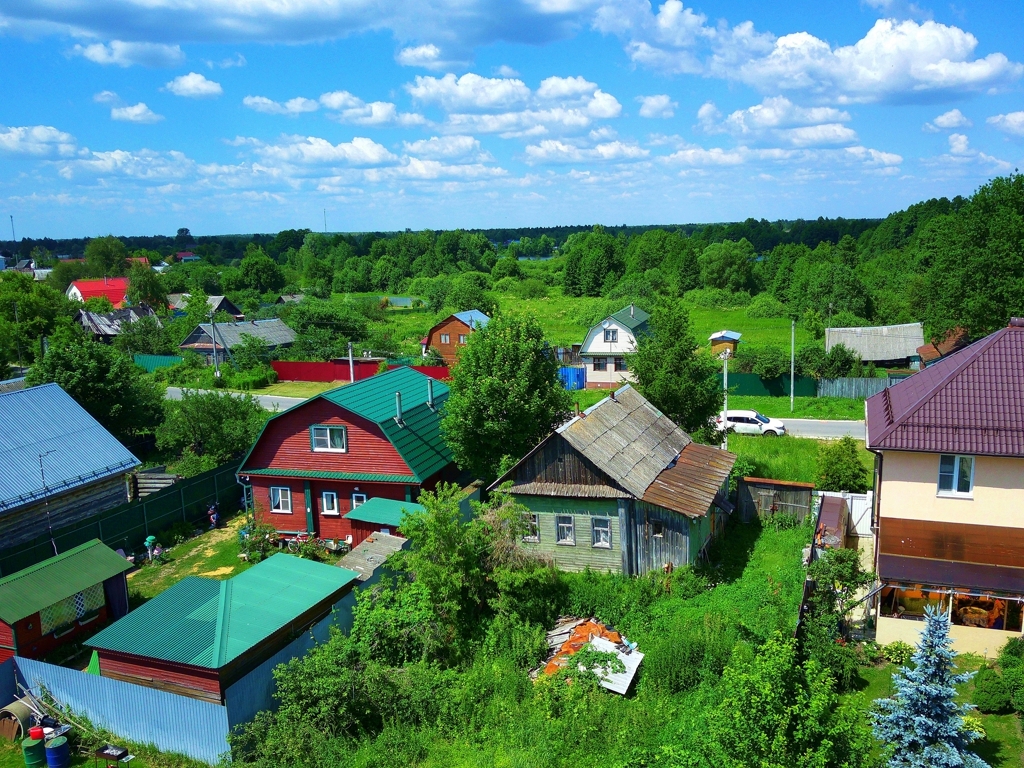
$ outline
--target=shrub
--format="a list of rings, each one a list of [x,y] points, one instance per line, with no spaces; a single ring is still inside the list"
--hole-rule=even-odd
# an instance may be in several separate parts
[[[831,379],[848,376],[858,360],[857,355],[842,344],[836,344],[824,355],[819,373],[821,378]]]
[[[747,307],[751,302],[751,295],[745,291],[733,292],[720,288],[706,288],[704,289],[694,289],[686,292],[683,297],[684,302],[691,306],[701,308],[726,310]]]
[[[904,666],[909,662],[915,651],[914,647],[902,641],[895,641],[886,645],[882,649],[882,654],[886,660],[893,664],[900,666]]]
[[[518,260],[513,257],[504,257],[497,260],[491,271],[491,276],[492,280],[497,281],[508,278],[519,279],[523,276],[523,272]]]
[[[755,297],[747,307],[745,313],[748,318],[782,318],[787,316],[788,312],[786,306],[774,296],[769,293],[761,293]]]
[[[512,292],[521,299],[530,299],[545,298],[548,294],[547,287],[543,281],[535,278],[532,278],[521,281],[516,285]]]
[[[980,712],[988,714],[999,714],[1008,711],[1011,707],[1011,698],[1009,690],[1000,675],[986,664],[980,668],[975,678],[975,688],[972,698],[972,702]]]
[[[496,282],[494,286],[494,291],[503,294],[513,294],[522,281],[513,277],[504,277]]]
[[[868,472],[859,459],[857,443],[848,435],[829,444],[824,444],[819,448],[818,463],[819,474],[818,479],[819,490],[830,491],[848,491],[854,493],[864,493],[868,488]]]
[[[756,361],[753,366],[752,372],[764,379],[772,379],[778,377],[789,371],[789,359],[779,347],[765,347],[758,355]]]
[[[963,726],[962,730],[969,733],[976,734],[979,739],[984,738],[987,736],[982,719],[978,715],[968,714],[963,717]]]
[[[1019,637],[1008,640],[999,653],[998,660],[1000,666],[1004,670],[1015,667],[1024,666],[1024,638]]]
[[[168,547],[176,546],[192,538],[195,532],[195,526],[184,521],[180,521],[165,529],[160,531],[157,537],[159,541],[164,543]]]

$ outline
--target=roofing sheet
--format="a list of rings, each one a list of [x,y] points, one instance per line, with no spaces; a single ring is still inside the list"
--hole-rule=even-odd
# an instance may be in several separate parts
[[[741,333],[727,330],[722,330],[712,334],[709,338],[709,341],[738,341],[742,335]]]
[[[650,314],[634,305],[630,305],[611,315],[612,318],[629,329],[634,332],[647,324],[650,318]]]
[[[86,330],[95,335],[108,336],[115,336],[120,334],[123,326],[137,321],[144,317],[153,317],[159,328],[163,326],[151,308],[145,305],[115,310],[109,313],[96,313],[81,309],[76,315],[76,319]]]
[[[923,323],[911,323],[907,324],[869,327],[828,328],[824,331],[826,352],[840,343],[857,354],[865,361],[882,361],[897,360],[916,356],[918,348],[924,344]]]
[[[425,511],[425,507],[416,503],[375,497],[369,499],[343,516],[347,519],[398,528],[406,512],[411,514]]]
[[[366,582],[373,574],[377,568],[381,567],[389,556],[409,546],[409,540],[398,536],[380,533],[374,533],[354,548],[339,561],[338,565],[357,573],[359,582]]]
[[[0,512],[107,477],[123,473],[139,465],[139,461],[72,398],[55,383],[0,394]],[[45,475],[45,489],[40,470],[40,461]]]
[[[716,496],[727,479],[738,456],[713,446],[691,443],[684,448],[675,462],[659,474],[643,495],[643,501],[692,517],[705,516],[716,501]]]
[[[128,288],[128,277],[112,277],[108,278],[85,280],[77,280],[72,282],[68,290],[72,287],[76,288],[81,295],[83,301],[98,297],[106,297],[116,308],[123,304]]]
[[[357,572],[284,554],[277,554],[230,579],[222,581],[195,576],[187,577],[94,636],[86,643],[91,647],[213,669],[223,667],[318,605],[335,603],[358,577]]]
[[[291,345],[296,339],[296,333],[277,317],[271,319],[229,323],[216,323],[216,343],[218,348],[226,347],[230,349],[241,344],[247,334],[261,339],[271,346]],[[186,347],[198,346],[210,348],[213,331],[212,324],[200,324],[197,330],[201,330],[201,335],[193,331],[181,346]]]
[[[981,340],[942,359],[867,400],[867,435],[869,448],[1005,456],[1024,456],[1024,327],[1011,326],[1000,330]]]
[[[454,316],[466,324],[471,328],[475,329],[485,327],[488,323],[490,319],[487,315],[480,311],[474,309],[455,313]]]
[[[641,499],[650,485],[677,457],[684,448],[692,442],[691,438],[631,387],[626,385],[559,428],[558,432],[573,446],[610,477],[636,497]]]
[[[133,565],[95,538],[66,552],[0,579],[0,619],[7,623],[13,623],[34,614],[43,608],[72,596],[85,589],[131,569]]]

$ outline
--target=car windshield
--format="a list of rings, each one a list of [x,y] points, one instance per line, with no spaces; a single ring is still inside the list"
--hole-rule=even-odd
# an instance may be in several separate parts
[[[766,424],[770,422],[769,418],[759,413],[755,412],[754,417],[760,422]]]

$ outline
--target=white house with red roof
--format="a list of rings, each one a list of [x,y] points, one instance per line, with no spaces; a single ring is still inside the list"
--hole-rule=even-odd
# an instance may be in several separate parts
[[[129,285],[128,277],[106,277],[99,279],[86,279],[73,281],[69,286],[66,292],[68,298],[75,301],[84,302],[92,298],[104,297],[108,299],[116,310],[126,306],[126,295]]]

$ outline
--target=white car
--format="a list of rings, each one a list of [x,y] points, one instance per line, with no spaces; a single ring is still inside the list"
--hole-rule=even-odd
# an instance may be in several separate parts
[[[723,421],[729,431],[739,434],[750,434],[772,436],[786,435],[786,427],[782,420],[768,417],[754,410],[729,410],[726,415],[723,411],[716,419],[720,429],[723,425]]]

